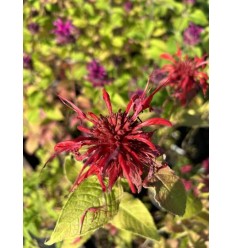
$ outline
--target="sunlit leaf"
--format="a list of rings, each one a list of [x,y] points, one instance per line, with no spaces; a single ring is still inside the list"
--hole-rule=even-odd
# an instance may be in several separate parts
[[[133,196],[128,193],[124,193],[120,205],[118,214],[117,214],[111,222],[114,225],[118,228],[121,229],[128,231],[146,238],[151,239],[158,240],[159,238],[156,227],[155,225],[152,217],[145,205],[138,199],[134,198]]]
[[[49,245],[67,239],[73,239],[79,236],[84,235],[101,227],[108,222],[117,214],[119,206],[120,198],[122,192],[120,187],[114,187],[111,192],[102,192],[102,189],[98,181],[95,177],[90,177],[83,181],[77,188],[73,193],[71,193],[64,207],[63,208],[54,230],[49,240],[44,244]]]
[[[202,204],[199,198],[194,197],[194,195],[190,193],[189,193],[187,197],[186,207],[185,214],[180,218],[185,219],[190,218],[196,215],[200,212],[202,208]]]

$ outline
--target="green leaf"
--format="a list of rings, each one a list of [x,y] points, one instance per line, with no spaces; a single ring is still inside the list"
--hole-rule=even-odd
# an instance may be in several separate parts
[[[170,212],[177,215],[183,216],[185,212],[186,204],[186,194],[184,186],[179,177],[175,175],[173,171],[168,167],[159,170],[154,176],[153,181],[148,182],[146,186],[153,194],[154,199],[156,204],[160,207],[165,209]]]
[[[159,57],[162,53],[166,52],[167,48],[167,44],[163,41],[159,39],[151,39],[150,42],[150,46],[144,50],[144,53],[147,58],[151,59],[155,59]]]
[[[190,14],[189,19],[191,21],[195,23],[196,24],[201,25],[203,26],[208,24],[208,20],[205,14],[202,10],[197,9],[197,10],[194,11],[194,12]]]
[[[123,37],[113,37],[112,41],[112,45],[116,47],[121,48],[123,45],[124,41]]]
[[[157,230],[152,217],[144,204],[138,199],[134,198],[131,194],[125,193],[124,193],[119,207],[119,211],[118,213],[111,222],[114,225],[118,228],[124,230],[129,231],[133,233],[149,239],[158,240],[159,240],[159,237],[157,233]]]
[[[78,236],[82,236],[99,228],[110,221],[113,217],[117,214],[119,206],[119,200],[122,193],[121,187],[114,187],[111,192],[103,192],[101,187],[96,177],[91,177],[86,179],[83,183],[81,183],[73,193],[71,193],[60,215],[55,228],[49,240],[44,244],[49,245],[64,240],[77,238]]]
[[[68,155],[65,159],[64,166],[64,173],[70,182],[73,183],[75,182],[75,180],[80,172],[82,167],[83,167],[83,163],[80,161],[76,161],[73,157],[69,156]]]
[[[92,236],[93,232],[91,232],[87,233],[87,234],[77,238],[70,240],[64,240],[63,244],[62,242],[62,247],[60,248],[79,248],[83,247],[83,244]]]
[[[196,215],[200,212],[202,208],[202,204],[199,198],[194,197],[194,195],[193,194],[189,194],[187,197],[186,208],[185,213],[183,217],[180,218],[185,219],[187,219],[192,217]]]
[[[46,117],[49,119],[53,120],[57,120],[58,121],[63,119],[63,115],[60,109],[56,108],[52,108],[46,107],[48,108],[44,108],[45,114],[46,112]]]

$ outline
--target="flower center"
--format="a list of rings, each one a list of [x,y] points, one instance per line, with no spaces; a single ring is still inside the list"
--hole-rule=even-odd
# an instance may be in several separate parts
[[[113,113],[112,115],[108,116],[105,117],[101,115],[99,120],[97,124],[93,127],[92,132],[93,136],[98,139],[99,144],[107,144],[111,147],[118,147],[123,141],[124,137],[130,133],[131,133],[132,129],[138,124],[138,121],[132,121],[130,116],[126,116],[126,112],[122,113],[120,111],[117,113]]]

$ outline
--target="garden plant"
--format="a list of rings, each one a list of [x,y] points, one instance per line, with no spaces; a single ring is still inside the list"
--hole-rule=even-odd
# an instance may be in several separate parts
[[[173,248],[208,247],[209,176],[208,119],[209,96],[208,55],[208,1],[198,0],[110,0],[24,0],[24,49],[23,58],[24,104],[24,248],[44,247],[65,248],[91,247],[102,248],[113,247],[132,248],[136,247]]]

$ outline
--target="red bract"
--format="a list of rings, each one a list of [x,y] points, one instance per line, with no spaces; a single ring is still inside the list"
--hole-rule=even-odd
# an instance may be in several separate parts
[[[201,70],[205,68],[207,62],[204,57],[200,58],[196,57],[193,59],[191,59],[186,56],[182,59],[182,53],[179,48],[177,52],[174,56],[166,53],[159,56],[164,59],[168,60],[173,64],[164,65],[161,71],[168,73],[167,77],[165,79],[169,81],[169,85],[173,88],[174,92],[174,96],[179,100],[182,105],[185,105],[196,95],[200,88],[201,88],[205,96],[208,88],[208,75]]]
[[[102,115],[98,116],[90,112],[86,114],[81,111],[78,107],[68,100],[60,96],[59,97],[63,103],[75,111],[78,119],[88,121],[93,124],[90,129],[81,125],[77,127],[84,134],[73,140],[64,141],[59,143],[55,146],[55,153],[50,157],[49,161],[62,152],[69,152],[73,153],[76,159],[84,162],[83,167],[80,173],[77,177],[73,186],[72,190],[85,179],[92,175],[96,175],[98,178],[103,190],[111,189],[119,177],[123,177],[127,179],[132,192],[141,191],[143,180],[149,180],[149,177],[152,177],[156,165],[154,159],[160,154],[158,148],[151,142],[152,132],[147,132],[143,130],[145,126],[160,125],[171,126],[172,124],[167,120],[160,118],[152,118],[143,122],[137,117],[141,112],[149,107],[153,96],[165,84],[162,84],[148,96],[145,96],[146,90],[140,95],[134,95],[128,104],[124,112],[120,110],[115,113],[113,112],[110,97],[107,92],[103,88],[103,96],[108,112],[107,116]],[[107,188],[104,182],[104,178],[108,178],[109,182]],[[80,150],[83,147],[88,147],[82,154]]]

